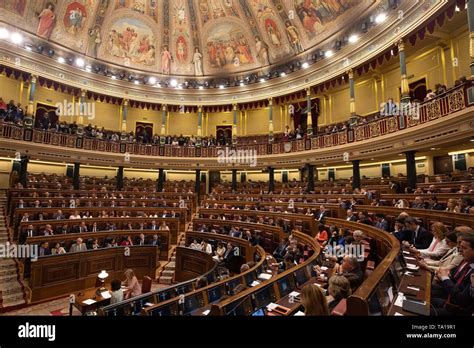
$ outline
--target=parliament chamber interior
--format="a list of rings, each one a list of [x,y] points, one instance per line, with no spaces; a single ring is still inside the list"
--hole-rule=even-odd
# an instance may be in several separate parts
[[[0,316],[146,317],[151,316],[332,316],[343,320],[353,316],[473,316],[474,300],[474,1],[346,0],[153,0],[2,0],[0,6]]]

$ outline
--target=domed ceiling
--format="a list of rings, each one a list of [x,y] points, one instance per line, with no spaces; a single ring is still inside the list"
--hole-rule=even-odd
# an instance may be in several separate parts
[[[8,22],[13,25],[64,47],[105,62],[158,74],[188,76],[219,76],[252,71],[289,61],[293,57],[307,52],[330,37],[344,30],[362,15],[368,13],[380,2],[375,0],[79,0],[75,1],[51,0],[0,0],[0,7],[8,12]]]

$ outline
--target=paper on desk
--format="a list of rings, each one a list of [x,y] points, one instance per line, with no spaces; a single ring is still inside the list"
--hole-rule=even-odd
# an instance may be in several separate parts
[[[408,271],[407,270],[404,274],[408,276],[413,276],[413,273]]]
[[[393,315],[398,316],[404,316],[404,315],[398,312],[394,312],[396,313]]]
[[[109,291],[105,291],[101,292],[101,294],[102,298],[107,299],[111,298],[111,293],[110,295]]]
[[[209,314],[210,310],[211,309],[203,311],[203,313],[202,314],[207,316]]]
[[[144,307],[149,307],[155,305],[152,303],[148,302],[144,304]]]
[[[314,285],[317,285],[319,287],[323,286],[322,285],[318,283],[314,283]]]
[[[416,258],[407,256],[405,256],[405,259],[408,260],[416,260]]]
[[[329,268],[325,266],[321,266],[320,269],[323,271],[327,271],[328,269]]]
[[[273,276],[270,274],[266,273],[262,273],[260,274],[259,274],[258,278],[260,279],[267,280],[271,278]]]
[[[90,305],[96,302],[96,301],[92,299],[88,299],[81,302],[85,304],[87,305]]]
[[[406,299],[403,293],[401,292],[399,292],[396,300],[394,304],[394,305],[398,307],[402,307],[403,303],[404,300]]]
[[[416,291],[420,291],[420,289],[416,287],[411,286],[407,286],[407,290],[408,289]]]
[[[271,311],[272,310],[273,310],[278,307],[278,305],[272,302],[271,303],[267,305],[267,309]]]
[[[406,254],[410,254],[410,252],[404,250],[403,253]]]
[[[415,270],[419,269],[419,266],[412,264],[407,263],[406,265],[408,269]]]
[[[260,284],[260,282],[256,280],[254,281],[250,284],[251,287],[258,286],[256,285]]]
[[[305,316],[304,312],[300,311],[299,311],[295,313],[294,316]]]
[[[296,291],[292,291],[289,295],[291,298],[291,296],[296,297],[297,297],[301,294],[300,293]]]

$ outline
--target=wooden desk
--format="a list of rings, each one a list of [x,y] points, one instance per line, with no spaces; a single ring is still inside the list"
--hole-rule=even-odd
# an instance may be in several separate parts
[[[84,316],[88,312],[94,311],[101,307],[108,305],[110,302],[110,298],[106,299],[100,295],[96,295],[97,288],[92,288],[75,294],[75,300],[74,305]],[[82,302],[89,299],[96,301],[97,302],[88,305]]]
[[[417,272],[406,270],[416,276],[411,276],[404,274],[401,280],[398,292],[414,294],[416,293],[416,299],[422,301],[426,301],[426,306],[429,312],[430,309],[431,289],[432,274],[429,271],[419,268]],[[387,315],[393,315],[397,312],[405,316],[415,316],[419,314],[406,311],[401,307],[396,306],[394,301],[391,305]],[[407,263],[415,264],[419,265],[418,261],[411,260],[407,260]],[[409,286],[416,287],[420,289],[418,292],[407,288]],[[412,257],[414,257],[413,254],[403,254]]]

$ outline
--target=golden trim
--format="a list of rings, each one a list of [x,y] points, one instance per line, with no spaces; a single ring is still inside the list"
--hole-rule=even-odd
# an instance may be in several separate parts
[[[441,58],[441,65],[443,77],[444,85],[448,86],[447,75],[446,58],[445,54],[445,50],[440,46],[438,46],[440,50]]]

